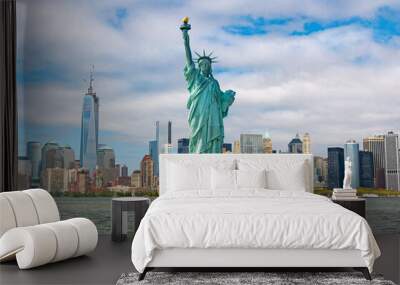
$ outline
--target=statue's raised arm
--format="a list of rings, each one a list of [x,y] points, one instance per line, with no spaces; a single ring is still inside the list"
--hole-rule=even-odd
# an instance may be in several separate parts
[[[189,18],[185,17],[181,26],[184,41],[186,56],[186,65],[183,71],[189,93],[188,101],[186,106],[189,111],[188,117],[188,121],[190,129],[189,148],[189,153],[222,153],[222,148],[224,141],[224,128],[223,119],[228,115],[228,111],[234,100],[235,92],[231,90],[223,92],[220,88],[218,81],[212,76],[212,65],[215,61],[216,57],[212,57],[212,52],[207,55],[203,49],[203,54],[194,53],[198,56],[193,60],[190,48],[188,31],[190,31]]]
[[[190,48],[189,37],[188,31],[191,29],[191,25],[188,23],[190,18],[186,17],[181,21],[183,22],[180,28],[182,31],[184,42],[186,58],[186,65],[189,66],[193,64],[194,64],[193,61],[191,52]]]

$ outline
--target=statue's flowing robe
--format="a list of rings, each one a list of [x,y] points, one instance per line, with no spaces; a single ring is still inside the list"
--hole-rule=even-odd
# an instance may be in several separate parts
[[[193,63],[185,66],[184,73],[190,95],[188,99],[187,106],[189,110],[189,115],[188,120],[191,131],[189,145],[189,153],[221,153],[224,139],[224,131],[223,118],[227,116],[229,107],[234,102],[234,93],[231,91],[222,92],[220,88],[218,81],[214,79],[211,74],[208,78],[202,74],[199,69],[198,70]]]

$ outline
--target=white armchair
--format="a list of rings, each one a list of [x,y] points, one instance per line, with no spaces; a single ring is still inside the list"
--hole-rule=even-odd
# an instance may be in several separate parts
[[[28,189],[30,190],[7,192],[0,193],[0,262],[16,258],[18,265],[20,269],[26,269],[83,255],[95,249],[98,239],[98,233],[95,225],[90,220],[83,218],[77,218],[61,221],[56,203],[49,193],[42,189]]]

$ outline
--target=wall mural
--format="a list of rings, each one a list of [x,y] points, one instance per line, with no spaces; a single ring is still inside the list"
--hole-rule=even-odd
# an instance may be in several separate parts
[[[17,70],[19,114],[19,188],[42,187],[54,195],[65,218],[84,212],[100,225],[100,230],[109,231],[108,218],[110,197],[121,195],[141,195],[158,196],[159,153],[310,153],[314,155],[315,192],[330,196],[333,188],[343,187],[345,157],[351,159],[351,185],[361,195],[381,198],[368,198],[367,218],[376,232],[398,232],[400,180],[399,120],[400,90],[400,6],[396,4],[370,3],[362,7],[345,3],[333,3],[330,10],[314,3],[312,9],[296,5],[290,7],[277,3],[254,3],[245,6],[238,1],[225,1],[221,4],[206,5],[193,1],[166,3],[162,1],[137,2],[129,1],[77,1],[17,0],[18,28]],[[221,91],[220,85],[235,90]],[[214,52],[209,55],[203,48]],[[212,121],[211,128],[205,124]]]

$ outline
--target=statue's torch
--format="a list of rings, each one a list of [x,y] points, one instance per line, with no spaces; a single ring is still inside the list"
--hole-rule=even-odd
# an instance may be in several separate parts
[[[189,16],[188,18],[187,16],[183,18],[182,21],[182,26],[181,24],[180,28],[183,32],[185,30],[187,31],[191,29],[191,25],[189,23]]]

